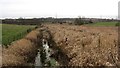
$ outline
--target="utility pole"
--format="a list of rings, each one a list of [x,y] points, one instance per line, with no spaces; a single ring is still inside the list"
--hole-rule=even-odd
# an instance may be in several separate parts
[[[57,20],[57,12],[55,16],[56,18]]]
[[[100,15],[101,20],[102,19],[102,15]]]
[[[57,22],[57,12],[55,16],[56,17],[55,22]]]

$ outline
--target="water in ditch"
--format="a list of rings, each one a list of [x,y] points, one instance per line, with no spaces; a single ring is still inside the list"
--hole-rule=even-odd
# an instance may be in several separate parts
[[[52,50],[53,49],[49,48],[48,42],[44,39],[43,38],[42,44],[42,48],[39,48],[38,51],[37,55],[35,59],[35,63],[34,64],[35,68],[47,66],[48,67],[54,66],[58,66],[58,65],[57,61],[53,58],[49,57],[52,55]]]

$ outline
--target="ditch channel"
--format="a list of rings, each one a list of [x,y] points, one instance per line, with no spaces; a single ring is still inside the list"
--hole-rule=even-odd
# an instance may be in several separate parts
[[[38,50],[35,60],[34,66],[36,67],[40,66],[45,67],[43,66],[47,67],[45,66],[49,67],[62,66],[67,66],[70,60],[66,54],[61,50],[62,49],[57,46],[58,45],[60,44],[56,44],[56,43],[53,38],[53,36],[49,29],[47,28],[42,28],[40,31],[42,38],[41,36],[41,40],[40,40],[42,45],[38,48]]]

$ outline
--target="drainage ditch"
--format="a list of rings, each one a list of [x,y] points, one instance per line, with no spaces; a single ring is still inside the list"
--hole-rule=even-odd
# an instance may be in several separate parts
[[[42,37],[40,41],[43,41],[41,43],[42,45],[38,48],[38,52],[36,57],[35,60],[34,66],[37,67],[35,66],[40,66],[44,67],[45,66],[50,67],[53,66],[51,67],[56,66],[64,66],[68,65],[69,60],[70,60],[66,54],[58,47],[55,45],[58,45],[54,42],[53,37],[54,36],[52,36],[50,31],[46,29],[41,29],[40,32]]]
[[[54,54],[54,50],[52,48],[54,45],[52,39],[51,33],[47,30],[46,29],[42,29],[40,30],[41,34],[42,37],[40,41],[42,41],[41,44],[42,44],[38,49],[38,50],[35,60],[34,66],[36,67],[40,66],[44,67],[45,66],[49,67],[54,66],[59,66],[59,64],[56,59],[51,56]]]

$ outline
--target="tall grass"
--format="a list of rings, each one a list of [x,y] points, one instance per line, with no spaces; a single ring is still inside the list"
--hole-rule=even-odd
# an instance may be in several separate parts
[[[54,40],[56,44],[56,46],[58,46],[67,57],[67,58],[64,59],[70,59],[65,63],[69,62],[68,63],[67,65],[74,66],[114,66],[114,65],[118,58],[117,55],[118,54],[117,51],[118,48],[116,44],[117,44],[118,40],[117,39],[118,36],[117,27],[99,27],[83,26],[64,25],[60,25],[50,24],[48,25],[44,25],[48,27],[52,34]],[[64,57],[63,55],[59,58],[63,57],[62,58]],[[63,65],[66,65],[64,62]],[[113,62],[114,59],[115,62]],[[113,56],[114,58],[111,57]],[[60,61],[62,61],[61,59]]]
[[[2,56],[3,56],[2,60],[2,64],[3,68],[5,66],[9,67],[7,66],[29,66],[29,67],[33,65],[35,56],[36,56],[37,51],[38,47],[38,45],[37,47],[38,42],[34,42],[36,41],[40,41],[38,37],[39,33],[39,31],[38,30],[34,30],[32,31],[22,39],[18,40],[14,43],[9,46],[7,47],[9,48],[3,48],[3,51]],[[30,41],[33,39],[34,41]]]

